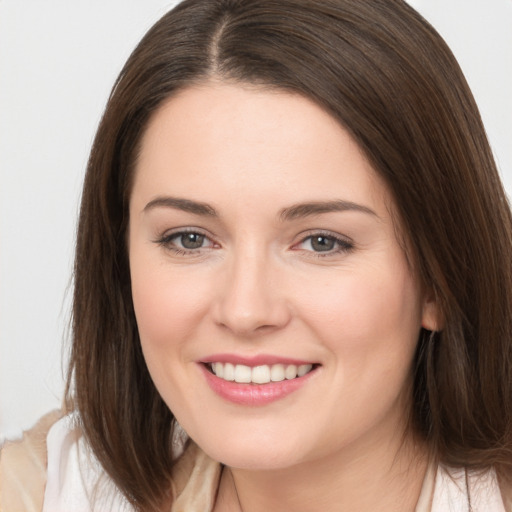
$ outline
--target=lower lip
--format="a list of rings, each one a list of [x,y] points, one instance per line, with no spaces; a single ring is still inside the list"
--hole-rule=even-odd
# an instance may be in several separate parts
[[[279,400],[289,395],[302,387],[316,370],[311,371],[303,377],[264,384],[237,383],[233,381],[227,381],[218,377],[211,372],[204,364],[199,364],[202,370],[208,384],[215,393],[224,399],[236,404],[247,406],[262,406]]]

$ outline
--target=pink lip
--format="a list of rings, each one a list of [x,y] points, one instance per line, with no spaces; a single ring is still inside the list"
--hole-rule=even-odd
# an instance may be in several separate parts
[[[289,380],[285,380],[278,382],[272,382],[265,384],[244,384],[222,379],[210,372],[206,364],[200,362],[199,366],[210,388],[219,396],[228,401],[239,405],[250,406],[263,406],[283,398],[289,395],[303,386],[316,371],[315,369],[304,376]],[[239,361],[238,364],[244,364]]]
[[[312,364],[312,361],[307,361],[283,357],[267,354],[262,354],[255,356],[244,356],[232,354],[213,354],[201,360],[202,363],[215,363],[213,362],[230,363],[235,365],[239,364],[251,367],[263,365],[272,365],[276,364],[291,365],[296,365],[298,366],[306,364]]]

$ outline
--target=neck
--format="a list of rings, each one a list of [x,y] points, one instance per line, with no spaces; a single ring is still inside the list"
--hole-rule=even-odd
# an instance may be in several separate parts
[[[300,512],[333,511],[367,512],[377,510],[381,512],[414,511],[420,492],[427,466],[426,447],[411,437],[404,438],[396,436],[395,442],[386,445],[381,442],[360,451],[360,447],[348,447],[337,453],[285,469],[260,471],[225,468],[220,486],[216,512],[260,512],[274,510]]]

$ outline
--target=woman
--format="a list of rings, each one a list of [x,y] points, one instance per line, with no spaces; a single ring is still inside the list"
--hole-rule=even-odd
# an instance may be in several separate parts
[[[476,107],[457,63],[439,36],[415,11],[401,1],[197,0],[182,2],[150,30],[128,61],[115,86],[94,142],[84,186],[76,252],[72,358],[68,381],[68,415],[54,424],[47,437],[48,478],[30,492],[44,503],[43,510],[259,511],[264,510],[510,510],[511,438],[511,216]],[[2,472],[8,467],[19,444],[5,449]]]

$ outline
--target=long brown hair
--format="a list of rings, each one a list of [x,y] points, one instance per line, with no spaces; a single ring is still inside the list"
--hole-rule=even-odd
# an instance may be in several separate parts
[[[226,81],[252,83],[297,92],[317,102],[350,132],[393,194],[397,213],[419,278],[438,303],[444,320],[442,332],[421,332],[415,364],[412,423],[441,461],[450,465],[480,468],[497,467],[502,475],[510,475],[512,460],[512,343],[512,220],[477,108],[459,66],[443,40],[427,22],[402,0],[185,0],[155,24],[129,58],[114,87],[92,148],[84,185],[76,248],[72,354],[67,393],[80,413],[83,430],[99,461],[130,502],[139,510],[156,510],[166,497],[173,460],[170,455],[174,418],[154,387],[142,355],[132,303],[126,241],[130,187],[139,142],[152,113],[177,90],[213,77]]]

